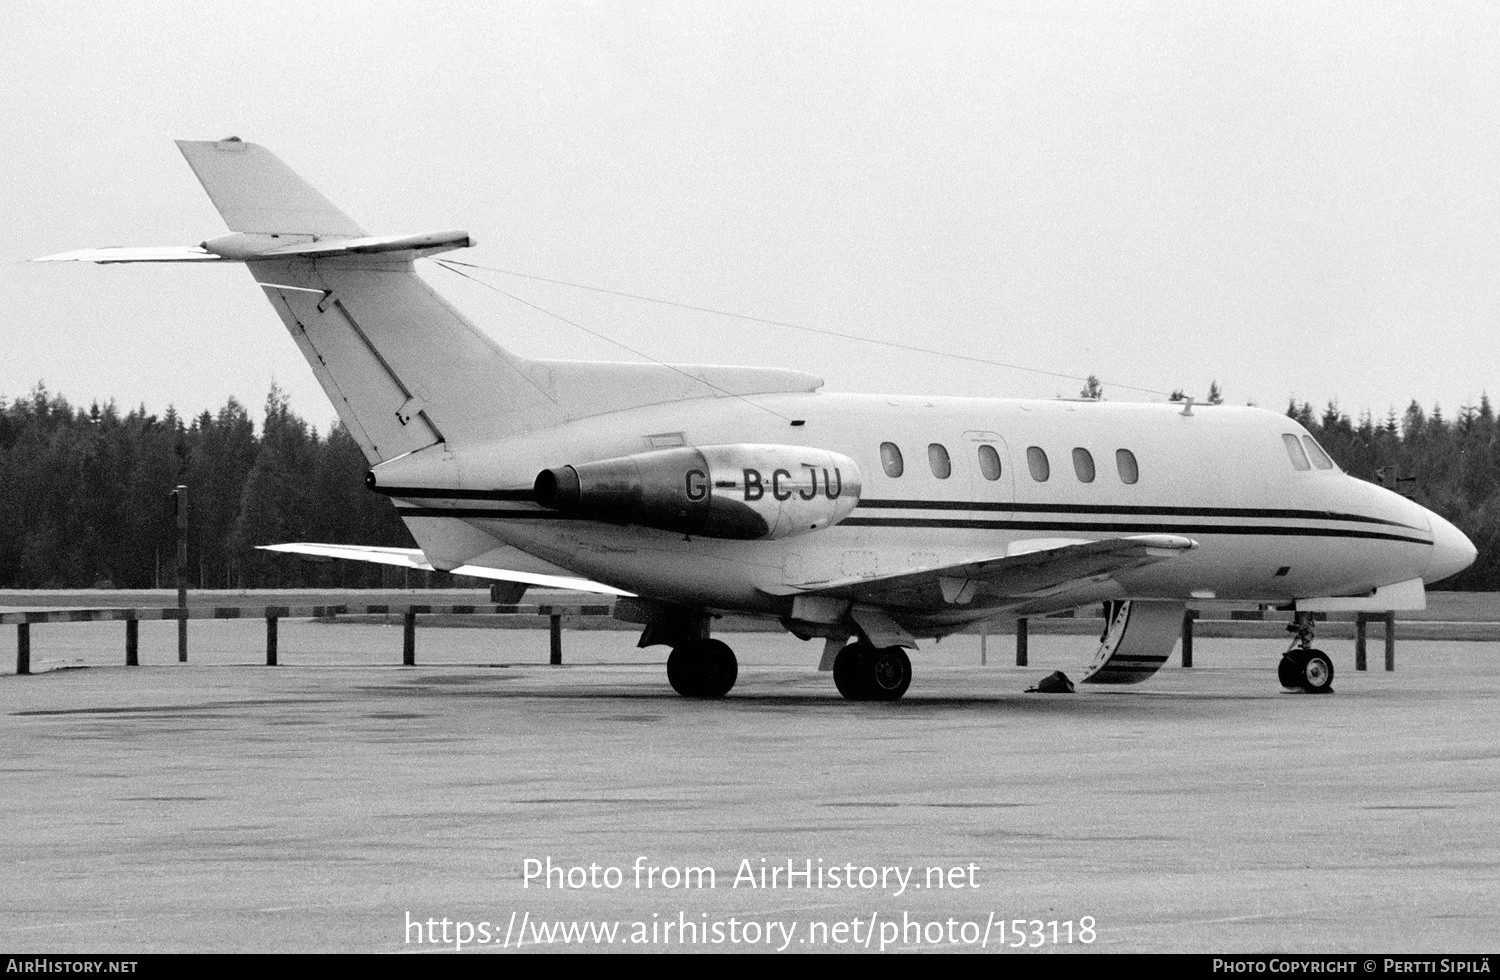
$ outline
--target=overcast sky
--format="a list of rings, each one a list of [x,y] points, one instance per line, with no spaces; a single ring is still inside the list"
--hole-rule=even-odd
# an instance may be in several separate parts
[[[1500,390],[1500,14],[1494,3],[745,3],[111,3],[0,3],[0,96],[6,133],[0,200],[10,260],[0,263],[0,393],[13,398],[41,381],[79,404],[96,399],[195,413],[236,396],[257,414],[274,378],[301,414],[325,426],[334,414],[261,292],[242,267],[30,265],[23,259],[89,245],[195,244],[224,228],[171,139],[237,136],[266,145],[374,233],[467,228],[481,244],[456,259],[1103,380],[1107,398],[1144,398],[1121,385],[1203,395],[1216,378],[1230,401],[1283,409],[1289,397],[1381,415],[1414,399],[1450,412]],[[1077,394],[1080,384],[495,276],[496,285],[662,360],[795,366],[824,376],[829,390],[1041,397]],[[427,279],[503,344],[527,356],[632,359],[630,355],[425,262]]]

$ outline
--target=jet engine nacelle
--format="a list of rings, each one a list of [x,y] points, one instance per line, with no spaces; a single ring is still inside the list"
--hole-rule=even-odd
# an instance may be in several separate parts
[[[793,446],[741,444],[667,449],[541,471],[534,484],[535,499],[543,506],[591,519],[622,525],[639,525],[691,535],[742,540],[773,540],[828,527],[846,518],[858,503],[862,481],[856,464],[846,456],[823,450]]]

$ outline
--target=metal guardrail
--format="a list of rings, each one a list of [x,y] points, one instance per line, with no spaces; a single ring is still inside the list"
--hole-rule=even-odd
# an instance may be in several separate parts
[[[1029,637],[1034,633],[1048,634],[1085,635],[1093,629],[1103,629],[1105,620],[1094,617],[1077,617],[1070,611],[1064,614],[1019,618],[1013,622],[1016,666],[1029,666]],[[1205,619],[1202,609],[1186,609],[1181,628],[1181,667],[1194,667],[1194,643],[1197,636],[1206,635],[1222,637],[1247,635],[1234,627],[1242,629],[1255,620],[1257,627],[1265,618],[1263,612],[1248,612],[1223,618]],[[1395,614],[1386,612],[1374,613],[1358,612],[1353,620],[1334,625],[1342,627],[1352,626],[1355,643],[1355,670],[1367,670],[1368,625],[1372,623],[1383,624],[1385,671],[1395,671]],[[1265,640],[1284,638],[1285,620],[1265,620]],[[981,664],[988,663],[988,633],[980,632]],[[1467,638],[1500,639],[1500,635],[1476,637]],[[1329,625],[1325,618],[1320,620],[1326,629]]]
[[[403,666],[416,665],[416,627],[418,615],[490,615],[545,616],[549,618],[550,647],[549,664],[562,664],[561,630],[563,617],[607,617],[613,615],[613,603],[539,604],[439,604],[413,603],[163,607],[22,610],[0,614],[0,624],[17,626],[16,674],[30,674],[30,628],[32,624],[124,621],[126,625],[125,666],[138,666],[138,627],[139,621],[264,619],[266,623],[266,665],[278,665],[278,623],[281,618],[324,618],[342,615],[400,615],[403,619]],[[1355,670],[1366,670],[1367,624],[1374,621],[1384,624],[1385,671],[1395,670],[1395,618],[1393,613],[1358,613],[1355,624]],[[1193,667],[1195,624],[1201,622],[1198,610],[1185,611],[1181,636],[1181,666]],[[1015,665],[1028,666],[1029,624],[1027,617],[1015,621]],[[987,662],[987,635],[981,634],[981,663]],[[180,660],[186,662],[186,647],[180,647]]]
[[[1367,642],[1368,624],[1373,623],[1383,624],[1383,631],[1385,662],[1384,669],[1393,672],[1395,668],[1395,645],[1396,633],[1394,612],[1357,612],[1355,618],[1355,670],[1363,671],[1367,670]],[[1184,612],[1181,640],[1182,667],[1192,667],[1195,624],[1200,621],[1201,612],[1190,609]],[[1261,620],[1262,614],[1235,616],[1231,613],[1230,621]]]
[[[419,615],[494,615],[547,616],[550,621],[550,664],[561,665],[561,630],[563,617],[611,616],[613,603],[531,604],[456,604],[390,603],[382,604],[360,604],[163,607],[22,610],[0,614],[0,624],[17,626],[16,674],[30,674],[30,626],[43,623],[122,622],[126,623],[125,666],[138,666],[138,625],[139,621],[264,619],[266,623],[266,662],[269,667],[278,665],[278,623],[281,618],[323,618],[349,614],[399,615],[403,617],[403,666],[416,665],[415,626]]]

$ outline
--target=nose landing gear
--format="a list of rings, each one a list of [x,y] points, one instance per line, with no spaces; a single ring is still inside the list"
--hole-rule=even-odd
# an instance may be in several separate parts
[[[1332,684],[1334,670],[1330,657],[1312,647],[1314,628],[1311,613],[1298,612],[1287,630],[1294,634],[1291,645],[1278,665],[1278,679],[1284,688],[1312,693],[1333,693]]]

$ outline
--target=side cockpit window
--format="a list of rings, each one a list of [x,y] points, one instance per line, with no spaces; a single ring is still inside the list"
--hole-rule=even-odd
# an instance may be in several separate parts
[[[1310,435],[1303,435],[1302,441],[1313,466],[1318,469],[1324,470],[1333,469],[1335,465],[1326,453]]]
[[[1310,469],[1309,461],[1301,443],[1295,435],[1288,433],[1283,434],[1282,438],[1294,469],[1300,471],[1306,471]]]
[[[880,447],[880,454],[883,470],[888,477],[897,478],[903,475],[904,469],[904,462],[900,449],[893,442],[883,442]]]

